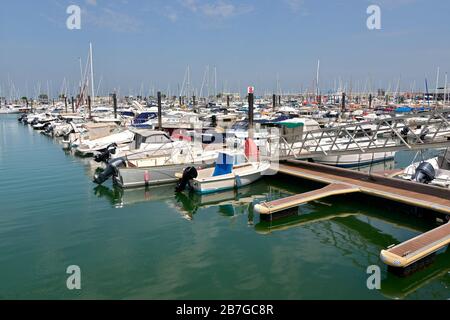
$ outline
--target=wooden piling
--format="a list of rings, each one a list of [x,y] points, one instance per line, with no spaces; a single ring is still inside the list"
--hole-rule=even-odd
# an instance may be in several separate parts
[[[344,91],[342,94],[342,100],[341,104],[342,104],[341,112],[345,112],[346,108],[346,94]]]
[[[248,106],[249,104],[248,113],[248,123],[249,121],[248,128],[248,132],[249,138],[253,138],[253,130],[254,126],[253,122],[254,118],[254,94],[253,92],[249,92],[248,95]]]
[[[276,94],[273,94],[272,98],[272,102],[273,110],[274,112],[276,108]]]
[[[67,114],[68,111],[67,98],[68,97],[64,96],[65,108],[65,113]]]
[[[71,100],[72,113],[75,113],[75,111],[74,98],[72,95]]]
[[[88,96],[88,109],[89,117],[90,121],[92,119],[91,108],[91,98],[92,97]]]
[[[113,95],[113,104],[114,114],[114,118],[117,119],[117,97],[115,92]]]

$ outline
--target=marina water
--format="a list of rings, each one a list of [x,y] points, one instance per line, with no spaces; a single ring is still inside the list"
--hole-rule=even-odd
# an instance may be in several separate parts
[[[185,193],[175,195],[173,186],[122,191],[109,184],[98,188],[91,181],[95,169],[90,162],[63,151],[61,144],[17,122],[15,115],[1,115],[0,123],[0,299],[11,299],[279,299],[448,299],[450,290],[450,252],[439,255],[433,265],[407,278],[399,278],[388,273],[379,256],[380,250],[394,243],[399,243],[434,227],[431,222],[403,213],[375,198],[335,197],[301,206],[297,216],[273,222],[261,222],[252,209],[254,203],[314,189],[308,182],[301,182],[279,176],[267,178],[240,190],[204,196]],[[75,264],[81,268],[81,290],[68,290],[66,268]],[[367,267],[377,264],[381,269],[381,290],[368,290],[367,285]],[[395,163],[379,165],[404,166],[409,164],[414,154],[398,153]]]

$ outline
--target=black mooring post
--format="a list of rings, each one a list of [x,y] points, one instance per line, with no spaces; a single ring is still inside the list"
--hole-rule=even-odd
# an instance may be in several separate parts
[[[227,105],[228,109],[230,106],[230,97],[231,96],[227,95]]]
[[[254,111],[254,94],[252,93],[248,93],[248,103],[249,107],[248,112],[248,123],[249,121],[248,130],[249,138],[253,138]]]
[[[115,92],[113,95],[113,104],[114,114],[114,118],[117,119],[117,96]]]
[[[67,98],[68,97],[64,96],[65,108],[65,112],[67,115],[68,109],[67,111],[68,107],[67,102]]]
[[[75,113],[74,98],[72,95],[71,99],[72,113]]]
[[[162,111],[161,96],[161,92],[159,91],[157,92],[157,96],[158,114],[158,126],[159,130],[162,130]],[[181,98],[180,96],[180,100],[181,102]]]
[[[346,108],[346,96],[345,92],[343,93],[342,94],[342,113],[344,113]]]
[[[278,105],[281,106],[281,95],[279,95],[278,98]]]
[[[179,96],[179,104],[181,108],[182,105],[182,96]]]
[[[369,108],[370,110],[372,106],[372,102],[373,98],[371,93],[369,96]]]
[[[92,119],[91,110],[91,98],[92,97],[88,96],[88,107],[89,119]]]
[[[273,94],[272,99],[273,112],[274,110],[275,112],[276,104],[276,94]]]

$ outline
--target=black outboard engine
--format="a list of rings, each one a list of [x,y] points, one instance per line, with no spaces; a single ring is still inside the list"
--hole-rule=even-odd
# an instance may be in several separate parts
[[[423,131],[420,137],[421,140],[425,140],[427,133],[428,135],[430,131],[429,128],[427,128],[424,130]]]
[[[414,175],[413,174],[412,180],[416,181],[420,183],[427,184],[434,180],[435,178],[435,170],[433,166],[430,163],[426,162],[422,162],[417,168]]]
[[[400,131],[401,135],[405,137],[409,133],[410,129],[409,128],[405,126],[401,131],[401,133]]]
[[[49,135],[51,135],[53,132],[53,128],[54,128],[52,124],[49,122],[47,123],[43,126],[43,128],[44,132]]]
[[[26,114],[22,114],[18,117],[18,121],[21,122],[27,117]]]
[[[119,158],[109,161],[107,167],[100,173],[96,173],[94,176],[93,182],[100,184],[104,183],[107,180],[113,175],[116,174],[119,167],[125,164],[125,160],[122,158]]]
[[[198,174],[198,173],[195,167],[188,167],[184,169],[182,177],[177,184],[175,190],[176,192],[180,192],[184,190],[185,190],[186,187],[191,179],[197,178]]]
[[[97,162],[105,162],[105,163],[109,161],[111,157],[111,154],[115,154],[116,152],[117,144],[115,143],[113,143],[109,145],[104,150],[94,156],[94,160]]]

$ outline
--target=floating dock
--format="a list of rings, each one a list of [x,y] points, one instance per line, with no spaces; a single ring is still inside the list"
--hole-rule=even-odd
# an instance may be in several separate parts
[[[422,234],[414,238],[392,247],[386,250],[382,250],[380,256],[383,262],[392,267],[401,268],[405,268],[435,253],[446,246],[450,243],[450,222],[443,225],[428,232]]]
[[[348,185],[343,184],[339,184],[333,183],[321,189],[296,195],[291,196],[286,198],[276,200],[269,202],[264,202],[255,206],[255,210],[260,214],[270,214],[282,211],[296,207],[304,203],[320,199],[326,197],[335,195],[346,194],[360,191],[360,189],[356,187]]]
[[[321,189],[289,197],[255,205],[255,211],[263,215],[269,215],[289,209],[310,201],[316,200],[330,196],[335,195],[359,192],[373,196],[390,200],[443,213],[447,216],[450,215],[450,189],[446,189],[404,180],[392,178],[391,173],[387,174],[371,173],[362,172],[302,161],[295,160],[291,160],[283,164],[279,164],[278,172],[299,178],[313,181],[328,185]]]
[[[450,217],[450,189],[446,189],[393,178],[396,172],[374,173],[367,173],[296,160],[291,160],[284,164],[280,164],[277,172],[300,178],[325,184],[327,185],[320,189],[268,202],[257,203],[254,208],[256,212],[272,220],[272,214],[281,213],[305,203],[331,196],[360,192],[365,194],[435,211],[443,214],[448,221]],[[391,246],[386,250],[382,250],[380,254],[381,259],[395,272],[399,271],[402,275],[406,275],[430,263],[436,252],[450,244],[450,222],[400,244]]]

